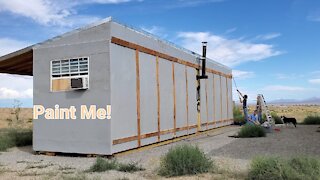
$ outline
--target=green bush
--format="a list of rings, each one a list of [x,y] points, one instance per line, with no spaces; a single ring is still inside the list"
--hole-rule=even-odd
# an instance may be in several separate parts
[[[251,164],[251,167],[248,174],[248,180],[288,180],[292,179],[301,180],[309,180],[307,179],[314,180],[319,179],[320,175],[320,160],[315,158],[308,157],[302,156],[292,158],[288,159],[285,159],[277,157],[258,157],[254,159]]]
[[[263,127],[255,125],[246,125],[242,127],[239,132],[238,135],[240,138],[244,138],[259,137],[265,137],[266,135],[266,133]]]
[[[175,176],[195,174],[207,172],[211,169],[213,168],[213,162],[207,157],[203,151],[201,151],[198,147],[184,144],[186,145],[180,145],[170,149],[167,154],[166,154],[162,157],[161,162],[159,173],[159,175],[171,177],[169,176]]]
[[[281,119],[277,114],[276,112],[271,112],[271,116],[272,116],[275,122],[275,124],[283,124],[282,120]],[[266,121],[267,119],[266,115],[264,114],[263,113],[262,119],[262,123]]]
[[[99,156],[96,160],[96,162],[89,168],[88,172],[102,172],[110,170],[116,170],[126,172],[132,172],[141,171],[145,169],[143,168],[136,163],[133,162],[128,164],[120,163],[118,163],[115,159],[111,160],[106,160],[100,157]]]
[[[283,124],[282,120],[281,119],[277,114],[276,112],[271,112],[271,116],[272,116],[275,122],[275,124]]]
[[[245,122],[243,113],[241,112],[239,107],[235,106],[233,109],[234,124],[244,124]]]
[[[32,130],[28,129],[9,129],[7,130],[2,132],[0,138],[0,151],[5,151],[9,148],[17,146],[18,147],[23,146],[32,145]]]
[[[104,160],[103,158],[99,157],[95,160],[97,161],[92,165],[88,171],[91,172],[102,172],[110,170],[114,170],[117,169],[117,164],[116,160]]]
[[[320,116],[318,115],[309,115],[311,116],[307,116],[304,120],[303,123],[309,125],[319,125],[320,123]]]
[[[118,170],[124,172],[133,172],[145,170],[145,169],[138,165],[137,163],[132,162],[128,164],[124,164],[120,163],[118,167]]]

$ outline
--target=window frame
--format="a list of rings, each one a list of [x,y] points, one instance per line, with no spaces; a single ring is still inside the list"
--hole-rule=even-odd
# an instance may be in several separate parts
[[[50,61],[50,92],[55,92],[68,91],[72,91],[72,89],[68,90],[64,90],[54,91],[52,89],[52,81],[56,79],[66,79],[77,78],[88,77],[88,81],[89,80],[90,68],[90,58],[87,56],[80,56],[78,57],[65,58],[55,59]],[[72,60],[73,59],[78,59],[78,71],[73,74],[79,74],[77,75],[72,76],[70,70],[70,60]],[[69,68],[69,72],[67,76],[61,76],[68,73],[62,73],[61,70],[61,61],[63,61],[64,60],[68,60],[69,64],[68,66]],[[56,62],[54,61],[59,61],[60,63],[60,70],[59,77],[53,77],[53,62]],[[82,58],[83,59],[87,59],[87,71],[81,72],[80,69],[80,64],[79,60]],[[82,75],[81,74],[81,73],[87,73]]]

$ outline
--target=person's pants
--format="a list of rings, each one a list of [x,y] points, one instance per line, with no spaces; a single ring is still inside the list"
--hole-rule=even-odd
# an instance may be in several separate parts
[[[243,108],[244,116],[245,122],[249,121],[248,120],[248,112],[247,108]]]
[[[262,120],[263,122],[262,117],[262,113],[259,113],[258,116],[258,120],[260,123],[261,124],[262,124]]]

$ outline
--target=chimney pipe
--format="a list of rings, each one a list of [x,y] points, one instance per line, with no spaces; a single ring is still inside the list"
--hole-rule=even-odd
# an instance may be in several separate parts
[[[202,58],[201,56],[202,64],[202,72],[201,76],[196,77],[199,79],[208,79],[208,76],[206,74],[206,56],[207,42],[202,42]]]

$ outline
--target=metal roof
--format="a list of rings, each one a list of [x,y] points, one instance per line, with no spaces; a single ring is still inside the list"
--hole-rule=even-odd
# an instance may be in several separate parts
[[[150,33],[143,30],[132,27],[115,21],[110,17],[109,17],[102,20],[81,28],[68,32],[45,41],[40,43],[29,46],[25,48],[6,55],[0,57],[0,73],[5,73],[23,75],[28,75],[33,76],[33,49],[38,47],[42,45],[56,40],[78,32],[84,30],[112,21],[130,29],[136,32],[161,42],[165,43],[173,47],[183,51],[196,57],[200,57],[200,55],[196,53],[181,47],[170,42],[162,39]],[[228,69],[230,68],[222,64],[212,60],[208,58],[210,62],[218,66]]]

